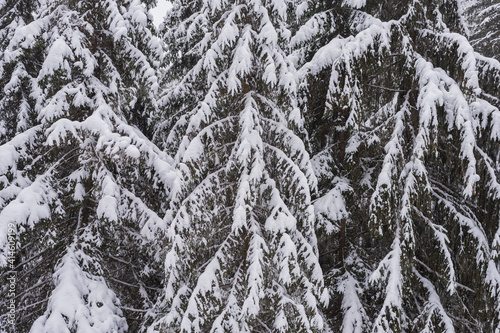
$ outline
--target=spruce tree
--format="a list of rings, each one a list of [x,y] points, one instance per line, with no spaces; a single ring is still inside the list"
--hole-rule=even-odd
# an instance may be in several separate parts
[[[16,228],[16,261],[14,269],[17,273],[16,328],[7,324],[6,304],[11,300],[2,296],[0,321],[7,330],[40,333],[87,331],[106,332],[139,331],[144,310],[154,304],[161,273],[160,259],[157,255],[159,244],[151,242],[159,237],[163,229],[161,217],[166,208],[170,185],[177,175],[170,166],[171,159],[144,136],[151,124],[147,120],[155,109],[154,94],[157,88],[156,68],[162,53],[161,43],[151,34],[151,23],[146,6],[137,0],[115,1],[79,1],[51,0],[42,2],[33,22],[17,28],[5,52],[15,68],[31,64],[28,95],[33,99],[31,123],[17,124],[16,134],[0,147],[0,261],[2,280],[8,276],[8,229],[11,224]],[[2,284],[1,294],[6,296],[7,284]],[[20,105],[14,112],[23,113]]]
[[[165,219],[169,243],[166,255],[164,293],[152,318],[151,332],[318,332],[325,328],[319,307],[328,300],[323,288],[323,275],[318,261],[311,194],[315,189],[316,181],[304,142],[303,118],[297,104],[294,66],[287,58],[287,47],[291,33],[287,28],[288,14],[294,3],[283,1],[195,1],[177,0],[165,23],[165,40],[169,49],[165,85],[160,106],[165,114],[155,136],[174,158],[175,165],[180,171],[179,183],[172,195],[172,206]]]
[[[385,1],[383,5],[368,1],[305,1],[298,12],[299,27],[292,38],[293,58],[299,67],[301,104],[312,143],[312,159],[319,185],[319,196],[315,202],[321,261],[331,293],[330,307],[325,312],[333,331],[354,332],[493,332],[500,329],[498,289],[499,283],[497,246],[500,217],[499,149],[498,70],[498,62],[476,53],[465,36],[466,30],[460,4],[455,1]],[[310,47],[319,41],[322,45]]]
[[[465,17],[467,18],[471,44],[477,51],[483,55],[500,60],[500,30],[498,27],[500,24],[500,4],[498,1],[488,0],[467,0],[464,4]]]
[[[32,14],[37,6],[37,2],[24,0],[18,1],[5,0],[0,3],[0,88],[0,132],[0,145],[11,139],[19,128],[23,127],[29,121],[28,116],[32,107],[33,102],[29,95],[32,77],[36,72],[35,67],[36,62],[30,62],[37,57],[32,57],[30,61],[9,47],[9,43],[13,40],[17,29],[22,30],[24,26],[33,20]]]

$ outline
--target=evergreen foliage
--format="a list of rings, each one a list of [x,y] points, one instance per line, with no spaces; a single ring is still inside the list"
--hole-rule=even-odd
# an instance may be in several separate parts
[[[46,333],[73,332],[376,332],[500,332],[500,68],[498,42],[499,4],[485,0],[175,0],[160,29],[153,28],[148,11],[155,6],[155,0],[0,0],[0,296],[0,332]],[[9,271],[16,271],[16,326],[9,324]],[[15,236],[15,262],[10,259],[12,228]]]
[[[488,70],[497,74],[497,61],[478,55],[462,34],[466,31],[459,3],[451,1],[439,2],[412,1],[393,6],[402,10],[388,11],[372,2],[365,3],[344,1],[333,4],[322,12],[312,11],[292,39],[295,49],[294,57],[300,65],[302,108],[308,116],[308,129],[314,145],[313,158],[321,196],[316,200],[315,207],[319,217],[320,257],[328,278],[332,301],[327,313],[333,330],[347,332],[492,332],[499,329],[497,236],[499,225],[498,149],[499,145],[497,93],[483,91],[480,79]],[[320,39],[324,30],[332,37],[311,54],[309,44]],[[315,1],[305,8],[319,7]]]
[[[9,45],[13,39],[17,29],[22,29],[24,26],[32,21],[32,14],[37,6],[37,2],[23,0],[19,1],[5,1],[0,2],[0,88],[0,108],[2,111],[0,114],[0,145],[5,143],[11,139],[15,134],[18,128],[27,128],[29,121],[29,114],[34,102],[30,97],[30,88],[32,79],[32,75],[37,75],[33,67],[33,60],[36,59],[36,55],[28,59],[19,54],[12,54],[13,49]]]
[[[469,0],[464,2],[464,8],[466,16],[469,22],[469,28],[471,44],[477,51],[486,56],[500,60],[500,30],[497,28],[500,24],[500,4],[498,1],[490,0]]]
[[[156,107],[154,95],[157,88],[156,70],[162,50],[159,40],[152,35],[146,7],[138,1],[71,1],[53,0],[42,3],[33,22],[17,28],[5,52],[5,63],[13,62],[22,70],[28,63],[31,67],[29,74],[20,76],[14,71],[11,77],[29,80],[30,85],[18,84],[24,96],[30,96],[29,121],[18,121],[15,135],[0,148],[0,208],[0,262],[3,278],[8,275],[7,256],[7,232],[9,225],[14,225],[17,232],[16,268],[17,274],[16,315],[18,332],[64,332],[87,331],[92,327],[95,332],[122,332],[139,330],[144,309],[153,305],[157,292],[157,281],[161,276],[160,258],[156,257],[158,245],[152,242],[162,231],[162,221],[158,214],[165,210],[170,184],[175,177],[169,157],[150,142],[144,134],[150,124],[143,122]],[[4,312],[1,318],[2,326],[11,328]],[[7,111],[13,104],[3,103],[1,112]],[[2,297],[2,310],[9,299]],[[6,293],[6,284],[2,284],[2,294]]]
[[[317,183],[304,143],[303,119],[296,101],[295,68],[287,59],[286,48],[290,35],[287,25],[287,3],[279,1],[235,1],[209,2],[175,1],[172,14],[166,19],[165,38],[169,47],[166,86],[160,105],[166,113],[158,138],[164,133],[163,146],[174,156],[175,166],[181,173],[179,184],[173,194],[172,207],[166,216],[169,244],[165,262],[166,270],[165,290],[152,331],[199,332],[263,332],[318,331],[323,328],[323,320],[319,311],[320,303],[328,301],[323,290],[323,275],[318,261],[311,194]]]

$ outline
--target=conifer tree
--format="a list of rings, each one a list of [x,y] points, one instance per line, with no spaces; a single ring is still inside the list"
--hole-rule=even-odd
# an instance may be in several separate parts
[[[346,332],[500,332],[500,64],[498,60],[498,5],[491,1],[431,0],[396,1],[332,0],[175,0],[161,31],[164,45],[155,36],[148,12],[155,0],[67,0],[21,1],[0,0],[0,321],[0,332]],[[6,278],[15,270],[17,293],[12,299]],[[16,303],[16,326],[8,322],[9,301]],[[15,262],[12,258],[12,234],[15,238]]]
[[[466,31],[459,1],[385,1],[384,6],[368,1],[305,2],[298,6],[299,27],[292,38],[293,58],[299,67],[301,105],[313,145],[312,160],[318,180],[320,196],[315,201],[321,260],[331,292],[330,308],[325,312],[333,331],[352,332],[493,332],[499,329],[498,268],[497,241],[500,219],[499,154],[500,114],[498,108],[498,61],[477,54],[464,36]],[[310,45],[322,41],[319,48]]]
[[[169,243],[165,261],[165,281],[164,294],[152,318],[150,332],[320,332],[324,327],[319,305],[328,301],[323,289],[323,275],[318,262],[311,195],[317,184],[304,142],[303,118],[297,106],[294,65],[287,59],[287,45],[289,41],[288,12],[294,3],[286,1],[192,1],[180,0],[175,2],[165,24],[165,41],[169,48],[165,87],[160,106],[165,113],[165,121],[159,126],[156,137],[174,158],[175,165],[181,172],[179,183],[172,195],[172,207],[165,217]]]
[[[500,4],[498,1],[488,0],[469,0],[464,2],[464,9],[468,23],[471,44],[480,54],[500,60],[500,29],[497,28],[500,24]]]
[[[151,242],[163,231],[161,216],[167,205],[170,184],[177,177],[170,165],[171,159],[144,136],[151,124],[146,121],[155,108],[154,94],[157,88],[156,70],[162,51],[161,45],[151,32],[151,23],[146,6],[137,0],[115,1],[79,1],[52,0],[42,2],[34,21],[16,29],[5,52],[14,67],[32,64],[28,94],[33,100],[31,123],[17,124],[16,134],[0,147],[0,263],[2,279],[7,275],[8,241],[7,237],[9,225],[15,225],[17,239],[16,258],[17,285],[16,304],[17,331],[40,333],[87,331],[106,332],[139,331],[144,310],[154,304],[161,273],[160,258],[156,256],[160,244]],[[5,304],[11,300],[2,296],[1,326],[14,330],[6,321]],[[2,284],[1,294],[6,295],[6,285]],[[23,113],[21,105],[15,112]]]
[[[0,4],[0,40],[1,50],[4,51],[13,35],[14,32],[17,27],[22,26],[28,23],[32,20],[32,14],[38,3],[30,1],[19,1],[3,0]]]
[[[0,88],[0,127],[0,144],[4,143],[13,137],[17,130],[17,127],[22,127],[26,121],[26,117],[29,112],[32,102],[29,97],[29,93],[31,82],[31,76],[34,72],[32,67],[33,63],[28,62],[17,54],[12,54],[8,47],[10,42],[14,36],[16,29],[21,28],[33,20],[32,14],[37,6],[37,1],[14,1],[8,0],[0,2]]]

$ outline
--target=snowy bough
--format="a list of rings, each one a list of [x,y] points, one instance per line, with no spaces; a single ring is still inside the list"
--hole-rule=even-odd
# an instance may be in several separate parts
[[[0,107],[1,111],[0,116],[0,144],[3,144],[11,139],[16,132],[16,129],[25,125],[29,107],[32,101],[30,98],[31,75],[35,74],[25,67],[29,63],[28,59],[19,60],[21,59],[14,60],[8,56],[8,47],[17,29],[22,27],[31,22],[33,18],[32,14],[38,6],[38,2],[29,0],[17,1],[0,1]]]
[[[322,271],[318,262],[311,192],[316,188],[316,180],[304,143],[303,119],[297,105],[294,66],[286,59],[286,48],[290,34],[287,28],[287,14],[289,3],[282,1],[177,1],[166,22],[165,39],[171,50],[165,90],[160,101],[166,120],[158,129],[157,138],[172,155],[182,176],[173,194],[172,207],[166,218],[170,243],[165,261],[165,287],[149,332],[318,332],[325,327],[319,307],[329,301],[324,289]]]
[[[138,1],[84,1],[72,2],[55,0],[42,2],[33,21],[17,27],[3,55],[2,64],[11,64],[20,71],[29,64],[29,74],[21,75],[16,70],[2,72],[12,77],[3,92],[14,97],[19,84],[15,79],[29,78],[29,101],[19,104],[17,125],[7,132],[9,138],[0,148],[0,263],[2,278],[9,272],[7,231],[10,224],[15,226],[17,239],[15,271],[17,271],[16,326],[8,325],[5,311],[0,316],[1,327],[26,332],[113,332],[138,331],[144,310],[155,302],[156,288],[149,286],[158,279],[160,258],[156,257],[158,249],[152,241],[163,233],[162,218],[172,183],[176,176],[170,164],[171,159],[145,137],[149,124],[144,121],[155,109],[154,93],[157,88],[156,70],[162,51],[160,42],[152,35],[146,6]],[[2,110],[14,104],[1,102]],[[2,298],[2,309],[6,309],[7,298]]]
[[[498,62],[475,53],[465,37],[461,3],[453,1],[434,3],[426,1],[389,2],[396,10],[385,10],[365,1],[344,1],[336,4],[304,2],[297,13],[302,24],[292,38],[293,58],[299,67],[301,104],[314,147],[312,160],[319,183],[319,197],[315,202],[319,236],[320,256],[331,292],[330,310],[326,310],[332,329],[347,332],[432,332],[499,331],[498,235],[500,218],[499,165],[499,143]],[[326,41],[319,47],[310,47],[315,40]]]
[[[464,7],[459,0],[384,1],[331,0],[176,0],[160,31],[163,43],[155,35],[148,12],[155,0],[16,1],[0,0],[0,274],[4,282],[12,269],[17,272],[16,315],[18,332],[343,332],[500,332],[500,111],[500,64],[494,54],[479,54],[483,46],[498,43],[497,34],[485,31],[497,19],[498,7],[486,1]],[[7,321],[8,282],[0,287],[0,332],[16,329]],[[469,44],[465,15],[483,8]],[[15,261],[12,254],[12,228],[15,236]]]

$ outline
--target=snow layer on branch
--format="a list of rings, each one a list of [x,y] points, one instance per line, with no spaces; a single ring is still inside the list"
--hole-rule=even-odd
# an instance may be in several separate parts
[[[32,22],[25,26],[20,27],[16,29],[13,37],[11,40],[8,48],[5,52],[5,62],[13,61],[17,57],[21,54],[22,48],[29,48],[33,47],[36,40],[42,32],[43,27],[48,23],[48,19],[43,19]],[[18,45],[21,48],[17,48]]]
[[[448,315],[441,302],[440,298],[431,282],[420,274],[417,270],[414,270],[414,274],[420,279],[420,281],[428,293],[428,299],[425,304],[425,307],[422,313],[423,319],[425,323],[422,332],[429,333],[435,332],[436,328],[434,322],[437,316],[440,325],[444,326],[445,331],[442,332],[451,333],[455,333],[454,325],[451,319]]]
[[[118,221],[117,207],[120,194],[118,191],[118,186],[109,174],[107,174],[106,170],[99,170],[101,171],[96,177],[102,185],[102,196],[98,203],[97,212],[97,217],[107,219],[114,222]]]
[[[402,306],[403,278],[401,270],[401,261],[402,253],[399,236],[400,231],[398,228],[391,250],[383,260],[379,264],[377,268],[372,274],[370,278],[370,283],[377,283],[386,284],[384,294],[384,301],[382,307],[378,313],[373,325],[372,333],[382,333],[397,332],[403,328],[405,324],[405,314]]]
[[[500,319],[500,303],[499,299],[500,293],[500,274],[498,270],[498,267],[494,261],[495,260],[489,260],[486,272],[486,277],[485,281],[489,290],[491,296],[494,300],[494,305],[493,307],[496,314],[497,319]],[[498,324],[497,327],[492,327],[496,333],[500,331],[500,324]]]
[[[447,291],[452,295],[456,290],[456,282],[455,267],[452,259],[452,255],[448,246],[449,240],[446,229],[443,226],[436,224],[415,208],[412,210],[429,225],[433,232],[433,235],[439,245],[440,252],[443,254],[445,261],[447,274],[446,278],[448,281]]]
[[[318,50],[311,61],[306,64],[300,69],[298,74],[300,78],[309,73],[313,75],[326,67],[334,67],[339,63],[347,65],[351,65],[355,59],[362,57],[373,48],[377,51],[390,47],[391,39],[390,41],[391,28],[394,23],[387,23],[376,20],[365,29],[360,32],[355,36],[350,36],[346,38],[338,37],[332,39],[329,43]],[[348,69],[346,74],[350,74]]]
[[[325,228],[326,232],[330,234],[338,230],[334,223],[348,217],[349,215],[345,202],[343,193],[352,190],[346,179],[335,178],[332,182],[333,186],[331,190],[314,202],[314,207],[317,218],[317,223],[316,228]]]
[[[475,52],[466,37],[456,33],[446,33],[448,32],[437,33],[426,30],[422,31],[423,36],[430,34],[435,36],[438,41],[444,44],[450,49],[456,47],[456,51],[458,56],[458,61],[464,75],[463,82],[465,88],[468,88],[476,94],[480,93],[478,74],[476,63],[477,63]]]
[[[0,161],[0,183],[3,187],[0,191],[0,208],[4,208],[7,203],[16,196],[18,195],[21,190],[33,182],[21,172],[23,171],[18,169],[18,161],[27,157],[28,150],[35,140],[39,128],[35,127],[18,135],[4,145],[0,146],[0,154],[2,158]],[[10,174],[14,177],[11,181],[8,176]]]
[[[391,195],[394,190],[394,182],[399,176],[397,173],[401,166],[398,161],[403,158],[404,158],[402,138],[404,128],[404,124],[409,112],[409,106],[407,101],[394,116],[395,118],[395,123],[391,138],[384,148],[386,153],[381,170],[377,179],[377,183],[374,191],[371,197],[370,203],[370,207],[372,223],[379,225],[378,232],[382,234],[382,230],[379,224],[380,223],[378,215],[375,213],[379,207],[384,207],[387,216],[390,216],[391,212],[391,207],[386,204],[386,199],[383,199],[384,195]],[[393,102],[396,102],[398,96],[396,93]]]
[[[14,230],[20,233],[24,231],[28,228],[31,228],[42,219],[49,219],[52,215],[51,207],[58,198],[57,194],[50,185],[53,175],[53,168],[50,168],[45,174],[41,175],[32,183],[15,194],[15,199],[9,202],[0,212],[0,243],[0,267],[7,266],[6,258],[8,254],[8,234],[9,225],[13,225]]]
[[[328,294],[324,292],[323,275],[318,262],[314,226],[314,210],[311,204],[311,190],[317,183],[305,144],[295,130],[301,131],[304,121],[296,102],[296,72],[281,47],[290,38],[286,26],[281,20],[286,17],[286,3],[281,1],[270,2],[268,7],[259,1],[234,5],[221,1],[205,1],[197,11],[188,15],[166,34],[196,61],[180,69],[181,77],[175,78],[165,91],[162,101],[165,108],[172,107],[176,118],[166,143],[175,147],[176,164],[182,173],[177,190],[173,195],[173,204],[165,219],[171,244],[165,260],[166,278],[164,296],[159,306],[167,312],[157,319],[150,331],[166,328],[202,331],[206,326],[212,332],[232,331],[243,332],[255,330],[259,321],[266,321],[262,326],[282,330],[310,330],[323,327],[323,320],[319,312],[319,302],[328,303]],[[263,304],[271,304],[282,315],[272,320],[266,319]],[[179,20],[182,10],[184,3],[178,1],[170,15],[172,19]],[[202,253],[195,250],[201,243],[210,250]],[[262,83],[273,87],[272,91],[263,90]],[[214,231],[218,237],[205,237]],[[188,271],[195,275],[185,278]]]
[[[85,272],[84,267],[91,267],[96,265],[93,259],[73,245],[62,259],[54,275],[56,287],[51,294],[46,313],[34,322],[30,332],[35,333],[70,332],[76,329],[80,332],[104,332],[102,333],[126,332],[128,327],[119,307],[119,302],[114,292],[109,289],[102,277]]]
[[[481,130],[486,129],[489,133],[489,137],[491,140],[499,142],[500,140],[500,110],[483,99],[477,98],[470,106],[473,117],[476,121],[474,123],[474,129],[476,133],[481,133]],[[491,123],[489,120],[491,117]]]
[[[7,225],[12,222],[19,236],[17,247],[26,245],[18,242],[36,233],[40,237],[20,255],[24,265],[19,266],[27,278],[20,281],[22,288],[37,278],[20,315],[23,329],[29,330],[33,315],[44,313],[33,325],[31,332],[126,332],[127,324],[120,309],[120,302],[105,280],[111,277],[121,279],[124,261],[110,267],[100,267],[99,251],[110,235],[125,235],[126,239],[120,239],[105,246],[117,257],[130,252],[151,262],[133,262],[133,269],[147,267],[138,274],[148,275],[161,254],[153,253],[159,247],[151,242],[166,228],[159,216],[167,204],[160,201],[169,197],[170,187],[177,181],[178,173],[171,165],[173,160],[150,141],[133,123],[142,111],[155,109],[154,93],[157,88],[156,67],[162,52],[161,43],[149,31],[145,5],[138,0],[124,1],[103,0],[70,2],[42,1],[40,10],[33,14],[35,21],[16,30],[8,49],[0,58],[16,63],[6,89],[11,96],[20,93],[30,104],[19,110],[23,114],[14,137],[0,148],[0,266],[5,267]],[[145,305],[148,297],[140,280],[140,290],[126,297],[126,303],[141,303],[142,299],[130,300],[136,296],[143,296]],[[59,263],[54,269],[55,290],[45,270],[60,259]],[[69,245],[67,233],[73,230],[79,235]],[[45,235],[59,236],[55,242],[45,242]],[[129,278],[139,280],[134,273]],[[102,265],[109,265],[109,261],[103,260]],[[126,240],[133,243],[122,246]],[[149,198],[154,193],[159,198]],[[48,305],[45,299],[50,294]]]
[[[436,188],[433,190],[433,194],[436,198],[450,213],[453,217],[461,226],[465,227],[469,230],[468,233],[477,241],[476,248],[476,262],[479,264],[485,263],[489,258],[490,250],[490,246],[488,241],[484,230],[480,223],[472,217],[466,215],[458,210],[456,204],[453,199],[449,197],[444,193]]]
[[[436,134],[431,133],[436,131],[437,121],[437,114],[436,107],[441,105],[445,107],[449,129],[453,127],[460,131],[461,139],[461,157],[467,161],[467,166],[464,175],[464,182],[465,184],[464,195],[468,197],[472,196],[474,191],[475,183],[479,180],[479,176],[476,171],[476,160],[474,154],[474,149],[476,145],[475,133],[473,127],[469,106],[458,85],[441,70],[432,68],[434,67],[423,59],[418,59],[416,63],[417,74],[419,75],[421,91],[419,95],[418,103],[420,110],[420,125],[423,130],[416,138],[416,145],[422,147],[416,150],[417,156],[422,159],[425,146],[430,144],[431,137],[434,137],[434,141],[437,139]]]
[[[57,38],[52,44],[49,50],[41,69],[39,76],[41,77],[55,74],[55,71],[60,69],[66,71],[68,74],[71,70],[68,60],[71,61],[75,58],[74,57],[72,50],[66,43],[63,38]]]
[[[343,0],[342,5],[345,6],[353,8],[361,8],[365,6],[366,2],[366,0]]]
[[[342,277],[338,284],[337,289],[342,295],[342,309],[344,313],[342,325],[342,333],[362,333],[365,328],[365,323],[367,320],[367,315],[359,297],[362,291],[360,284],[348,271]]]

